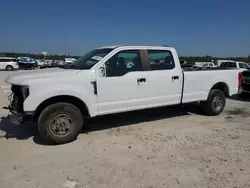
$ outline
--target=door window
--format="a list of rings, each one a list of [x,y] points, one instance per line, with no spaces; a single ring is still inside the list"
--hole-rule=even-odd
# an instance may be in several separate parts
[[[248,69],[249,68],[246,64],[242,63],[239,63],[239,67],[241,68]]]
[[[170,51],[160,50],[148,50],[148,54],[149,60],[151,66],[151,70],[169,70],[174,68],[175,66],[172,54]]]
[[[132,71],[142,71],[142,63],[139,50],[126,50],[119,52],[108,60],[105,64],[106,70],[106,77],[117,77],[122,76]]]
[[[0,62],[8,62],[8,59],[0,59]]]

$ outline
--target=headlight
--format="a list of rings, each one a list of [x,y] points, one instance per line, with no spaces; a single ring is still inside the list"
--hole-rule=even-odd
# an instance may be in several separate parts
[[[24,100],[29,96],[29,87],[27,86],[22,86],[22,89],[21,89]]]

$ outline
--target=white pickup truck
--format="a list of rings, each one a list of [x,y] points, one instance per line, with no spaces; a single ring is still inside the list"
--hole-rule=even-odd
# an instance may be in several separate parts
[[[182,71],[176,50],[172,47],[150,46],[110,46],[92,50],[69,66],[61,68],[55,68],[47,70],[35,70],[27,72],[13,74],[6,79],[7,83],[12,85],[12,97],[10,106],[6,108],[11,112],[9,118],[16,121],[17,116],[20,121],[27,121],[32,118],[37,120],[39,133],[44,140],[50,143],[59,144],[70,142],[77,138],[83,127],[85,118],[136,110],[172,105],[195,102],[200,102],[204,108],[204,112],[208,115],[218,115],[223,111],[227,97],[238,93],[238,90],[241,86],[242,74],[238,69],[223,70],[219,68],[216,70]]]

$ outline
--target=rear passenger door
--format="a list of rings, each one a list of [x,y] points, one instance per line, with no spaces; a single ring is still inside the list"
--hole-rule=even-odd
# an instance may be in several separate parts
[[[175,64],[175,62],[171,51],[165,50],[147,50],[148,55],[148,59],[150,67],[150,71],[148,71],[149,96],[149,106],[153,107],[169,105],[175,104],[179,104],[181,100],[182,85],[182,81],[183,75],[179,64]]]

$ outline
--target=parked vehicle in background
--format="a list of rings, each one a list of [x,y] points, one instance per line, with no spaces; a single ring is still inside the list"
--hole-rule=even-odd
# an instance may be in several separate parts
[[[203,67],[204,64],[209,64],[214,62],[195,62],[195,67]]]
[[[37,62],[37,65],[41,68],[45,67],[44,66],[44,61],[39,59],[35,61]]]
[[[38,67],[38,63],[37,62],[34,58],[26,57],[18,57],[18,64],[20,69],[26,69],[24,70],[34,69]]]
[[[12,71],[19,68],[17,61],[17,59],[16,58],[8,57],[0,57],[0,70],[3,70]]]
[[[74,58],[65,58],[65,65],[68,66],[72,65],[75,60],[76,62],[76,59]]]
[[[11,87],[13,98],[8,109],[13,114],[9,116],[12,120],[16,118],[23,121],[27,121],[32,118],[38,122],[38,129],[41,136],[46,142],[60,144],[69,142],[75,140],[83,128],[84,118],[89,118],[97,116],[164,106],[176,105],[195,102],[199,102],[207,115],[215,116],[220,114],[224,109],[227,97],[238,93],[238,90],[241,86],[242,71],[235,69],[226,70],[217,68],[215,70],[207,69],[195,71],[182,71],[176,50],[172,47],[150,46],[112,46],[95,49],[73,62],[72,66],[47,70],[39,70],[11,75],[5,80]]]
[[[227,62],[236,62],[232,60],[215,60],[214,63],[216,66],[221,66],[222,63]]]
[[[186,65],[188,63],[184,60],[180,59],[180,63],[181,67]]]
[[[58,67],[60,67],[64,66],[64,64],[65,62],[61,60],[59,60],[58,63]]]
[[[244,62],[225,62],[221,63],[220,67],[229,68],[235,68],[239,69],[246,70],[250,69],[250,68],[249,64],[248,64]]]
[[[242,96],[246,96],[247,94],[250,95],[250,70],[245,70],[247,71],[243,71],[242,76],[243,76],[242,81],[242,87],[239,89],[241,90],[240,94],[241,98]]]
[[[61,61],[56,60],[52,60],[51,67],[59,67],[59,62]]]
[[[213,68],[214,67],[218,67],[213,63],[206,63],[202,65],[203,69],[205,67],[209,67]]]
[[[46,68],[49,68],[51,64],[50,63],[49,61],[45,60],[44,62],[44,66],[42,67]]]
[[[181,65],[181,69],[182,68],[185,70],[190,70],[194,68],[195,67],[195,63],[193,62],[188,62],[186,63]]]

